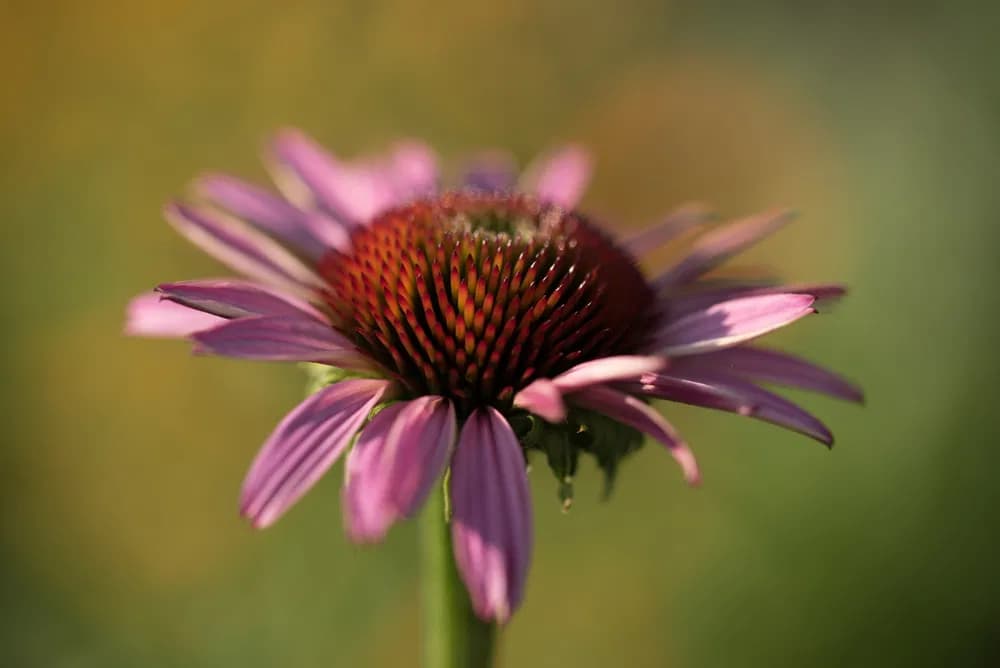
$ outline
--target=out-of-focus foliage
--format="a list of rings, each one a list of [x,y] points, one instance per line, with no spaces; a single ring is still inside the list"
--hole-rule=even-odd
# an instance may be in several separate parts
[[[403,525],[378,549],[357,549],[341,537],[337,471],[272,531],[254,535],[236,516],[235,495],[251,455],[279,417],[299,400],[305,379],[297,368],[191,358],[182,344],[121,338],[122,307],[129,296],[162,280],[218,275],[221,269],[177,237],[159,218],[160,206],[201,169],[220,168],[263,179],[256,152],[270,130],[296,124],[345,154],[378,148],[398,135],[423,136],[453,159],[484,145],[508,147],[522,160],[560,140],[577,139],[595,151],[599,172],[584,206],[621,231],[653,220],[683,200],[703,199],[734,215],[782,204],[799,208],[802,220],[749,255],[749,263],[779,267],[792,279],[847,280],[854,294],[828,314],[797,325],[777,339],[862,381],[870,394],[866,409],[805,398],[838,433],[834,451],[759,423],[676,407],[668,410],[700,456],[706,483],[698,491],[684,487],[670,458],[650,444],[622,464],[612,502],[600,503],[601,472],[582,461],[573,513],[563,516],[545,467],[534,468],[538,545],[525,607],[502,636],[503,664],[510,666],[986,666],[999,652],[1000,582],[996,574],[999,449],[995,406],[999,192],[995,164],[1000,147],[997,15],[991,3],[884,8],[792,3],[688,3],[120,2],[8,2],[0,12],[0,48],[5,78],[0,107],[3,312],[3,405],[0,663],[11,666],[412,666],[419,642],[415,531]]]

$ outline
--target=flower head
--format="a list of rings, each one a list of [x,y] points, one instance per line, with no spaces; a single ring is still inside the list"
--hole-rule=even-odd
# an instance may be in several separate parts
[[[167,207],[167,219],[190,240],[250,280],[217,279],[166,283],[130,303],[126,329],[130,334],[190,337],[197,352],[249,359],[308,362],[318,373],[319,389],[283,419],[258,453],[244,482],[240,510],[257,528],[271,525],[347,451],[343,506],[347,533],[358,542],[378,541],[395,521],[414,515],[447,469],[455,559],[479,616],[504,622],[522,599],[533,539],[531,505],[525,466],[528,451],[542,451],[559,481],[560,496],[568,506],[579,456],[593,455],[611,483],[619,462],[649,435],[668,448],[689,482],[698,482],[698,468],[687,444],[649,400],[662,399],[728,411],[768,421],[832,444],[830,430],[803,409],[758,385],[762,382],[804,388],[857,402],[862,393],[846,381],[797,357],[751,345],[750,341],[814,312],[815,301],[844,294],[838,285],[789,286],[708,278],[712,269],[786,222],[787,213],[766,213],[704,232],[682,260],[650,280],[637,267],[642,255],[711,219],[701,207],[685,206],[641,234],[617,242],[575,208],[589,177],[589,158],[574,146],[539,159],[519,180],[506,161],[492,155],[472,164],[454,190],[441,189],[435,156],[420,143],[402,143],[386,156],[348,163],[337,160],[299,132],[287,131],[275,139],[268,156],[280,195],[222,174],[198,180],[199,204],[175,203]]]

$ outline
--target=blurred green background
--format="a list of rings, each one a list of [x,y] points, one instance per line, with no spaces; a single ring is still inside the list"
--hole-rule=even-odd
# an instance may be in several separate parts
[[[828,314],[804,322],[774,339],[863,381],[870,399],[865,409],[801,395],[838,433],[834,451],[775,428],[722,414],[667,408],[701,457],[705,486],[686,489],[669,457],[650,445],[624,465],[613,501],[601,504],[597,471],[584,470],[572,514],[561,515],[548,471],[534,470],[538,543],[525,606],[501,637],[505,666],[980,666],[1000,657],[1000,579],[997,574],[997,354],[1000,83],[993,3],[802,8],[799,3],[536,3],[110,2],[8,2],[0,12],[2,180],[3,402],[0,663],[5,666],[407,666],[415,663],[420,641],[415,526],[401,525],[379,549],[356,549],[341,534],[337,469],[273,530],[254,534],[236,517],[235,496],[250,458],[278,418],[300,400],[304,380],[296,368],[192,358],[181,343],[123,339],[122,307],[131,295],[165,280],[218,275],[221,270],[162,223],[159,207],[199,171],[213,167],[263,180],[257,149],[275,128],[297,124],[345,156],[382,147],[399,135],[424,137],[453,160],[481,146],[509,147],[522,161],[562,140],[576,139],[594,150],[599,170],[583,206],[622,231],[652,221],[679,202],[702,198],[731,216],[785,204],[804,213],[799,222],[752,253],[750,262],[778,267],[792,280],[845,280],[854,293]]]

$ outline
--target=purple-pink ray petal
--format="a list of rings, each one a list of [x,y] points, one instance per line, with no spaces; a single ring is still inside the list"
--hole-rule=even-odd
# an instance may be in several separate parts
[[[748,380],[769,383],[813,391],[849,401],[864,402],[864,393],[859,387],[839,375],[808,361],[788,353],[755,347],[740,346],[702,355],[698,355],[677,359],[674,369],[678,374],[704,372],[734,375]]]
[[[617,381],[637,380],[641,375],[661,370],[668,363],[665,358],[657,356],[638,356],[625,355],[607,357],[581,363],[551,379],[538,379],[521,390],[514,398],[514,404],[540,416],[551,422],[559,422],[566,418],[566,408],[561,395],[577,391],[586,387]]]
[[[685,371],[680,377],[713,386],[730,393],[743,397],[745,402],[753,407],[747,416],[784,427],[810,437],[828,446],[833,445],[833,436],[830,430],[817,418],[794,403],[751,382],[733,375],[717,372],[697,371]],[[711,408],[729,409],[717,406],[707,406]]]
[[[635,258],[639,259],[690,230],[710,221],[715,217],[714,213],[704,205],[699,203],[692,203],[683,206],[668,214],[662,221],[635,233],[621,240],[620,245]]]
[[[322,280],[300,260],[273,239],[236,219],[206,208],[194,207],[181,203],[173,203],[165,209],[165,217],[179,232],[204,251],[238,272],[266,283],[301,293],[308,293],[314,288],[322,285]]]
[[[349,167],[336,159],[309,136],[297,129],[288,129],[279,132],[270,144],[269,166],[276,184],[285,196],[301,208],[307,210],[318,208],[326,210],[341,222],[352,224],[360,222],[359,213],[353,206],[353,196],[351,192],[356,178]]]
[[[137,295],[127,305],[124,333],[131,336],[167,338],[183,338],[200,331],[212,328],[226,321],[222,318],[164,299],[162,295],[154,292]]]
[[[540,416],[550,422],[556,423],[566,420],[567,409],[562,397],[562,392],[552,380],[543,378],[532,382],[516,394],[513,401],[514,405]]]
[[[805,284],[784,284],[766,285],[743,282],[710,287],[679,295],[668,295],[662,298],[662,304],[674,320],[698,311],[702,311],[716,304],[738,298],[779,294],[805,294],[813,296],[817,302],[824,302],[842,297],[848,292],[844,285],[827,283]],[[697,287],[700,283],[691,286]]]
[[[653,285],[658,288],[687,283],[695,279],[777,230],[793,218],[794,214],[788,211],[775,211],[757,215],[725,225],[702,236],[694,243],[689,253],[677,264],[653,280]]]
[[[652,437],[664,444],[680,466],[686,481],[693,485],[701,481],[696,459],[688,446],[672,426],[662,415],[638,398],[608,387],[592,386],[567,397],[573,403],[594,410]]]
[[[437,156],[426,144],[415,140],[406,140],[395,145],[390,153],[385,170],[392,187],[392,200],[383,203],[382,207],[400,204],[410,200],[431,195],[437,191],[439,184],[439,170]]]
[[[225,174],[206,174],[195,182],[195,190],[213,204],[261,229],[299,251],[311,260],[319,260],[330,245],[314,233],[311,225],[306,222],[306,214],[284,199],[262,188]]]
[[[227,321],[218,327],[192,335],[196,352],[221,356],[266,361],[296,361],[325,363],[344,368],[355,369],[373,369],[372,363],[345,337],[327,325],[308,317],[270,316],[256,316]]]
[[[399,519],[412,516],[420,507],[446,468],[448,456],[456,435],[456,418],[454,408],[446,398],[434,396],[424,396],[407,402],[399,402],[380,411],[365,429],[347,459],[346,482],[342,494],[345,520],[349,536],[357,542],[374,542],[382,539],[392,524]]]
[[[704,353],[736,345],[763,335],[815,312],[812,305],[815,300],[811,295],[793,294],[777,294],[742,298],[722,302],[669,323],[658,334],[655,346],[662,354],[672,357]]]
[[[354,379],[339,382],[313,394],[283,419],[258,453],[244,482],[240,504],[241,514],[251,520],[254,527],[263,528],[271,525],[306,492],[312,487],[347,447],[376,404],[387,393],[389,381],[368,379]]]
[[[301,299],[269,288],[244,281],[229,279],[207,279],[165,283],[158,286],[156,290],[165,298],[188,307],[228,319],[259,315],[286,315],[296,317],[308,317],[326,323],[326,317],[312,305]]]
[[[491,407],[477,409],[468,417],[462,429],[456,451],[452,459],[450,480],[453,546],[459,573],[469,593],[475,613],[484,620],[504,623],[521,602],[531,556],[533,537],[531,501],[522,450],[513,431],[501,414]]]
[[[528,168],[522,181],[523,191],[535,194],[541,200],[569,209],[576,207],[583,195],[590,180],[592,169],[592,160],[586,150],[576,145],[568,145],[549,154],[540,157]]]
[[[617,385],[621,389],[630,393],[702,407],[713,408],[745,415],[751,414],[755,407],[747,397],[712,384],[673,376],[668,373],[662,374],[647,374],[638,382],[634,381]]]

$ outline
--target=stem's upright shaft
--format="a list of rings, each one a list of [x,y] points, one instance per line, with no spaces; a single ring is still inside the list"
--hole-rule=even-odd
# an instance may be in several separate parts
[[[478,619],[472,609],[467,592],[459,577],[454,560],[450,530],[445,520],[444,488],[434,492],[428,500],[421,519],[423,609],[424,613],[424,668],[487,668],[492,666],[495,627]]]

